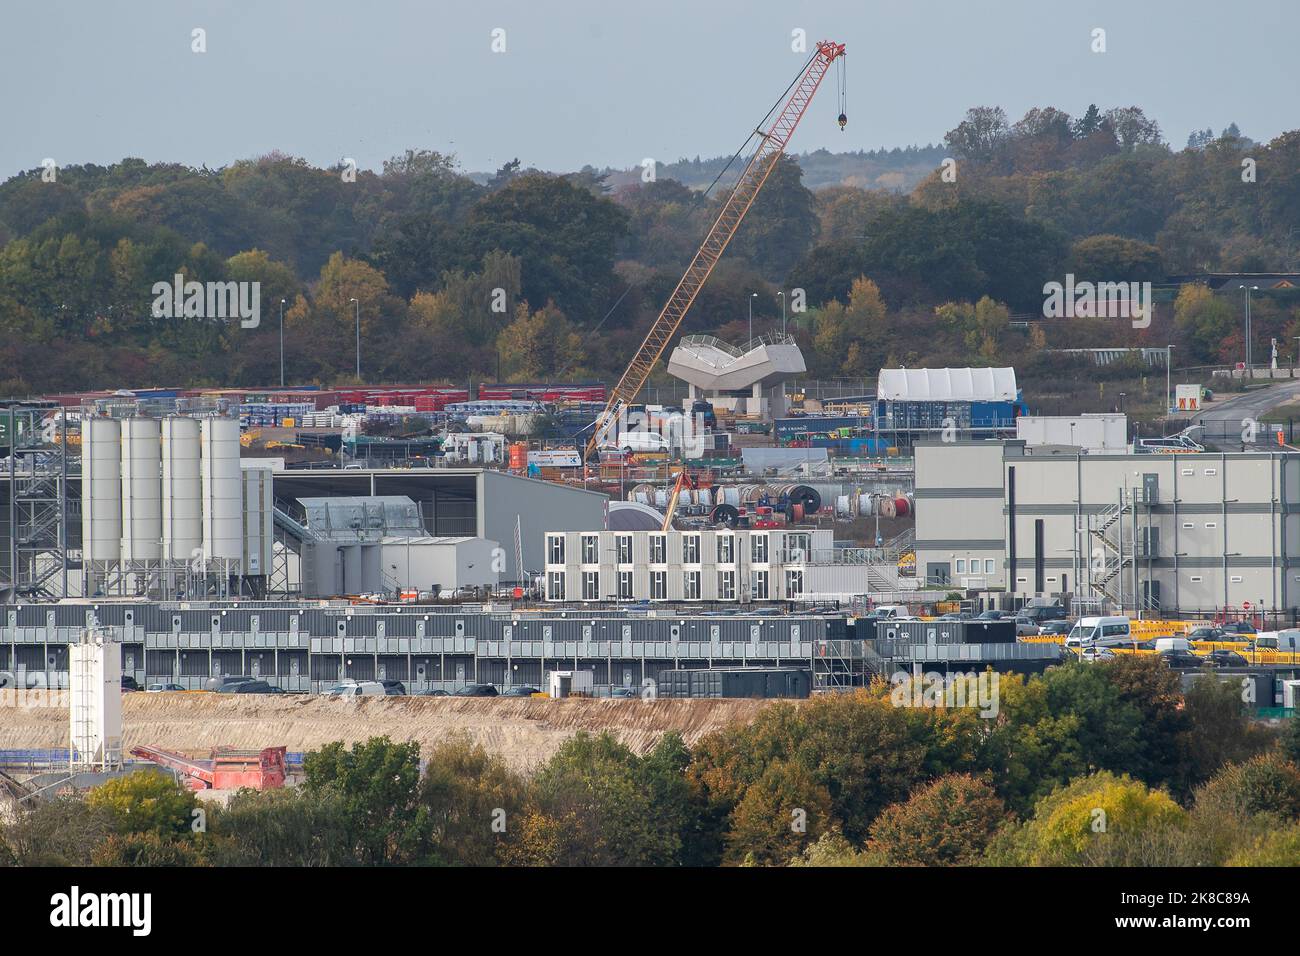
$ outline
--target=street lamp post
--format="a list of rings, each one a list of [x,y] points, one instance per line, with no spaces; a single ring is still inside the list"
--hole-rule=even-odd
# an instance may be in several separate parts
[[[781,297],[782,315],[782,335],[786,334],[787,330],[786,313],[786,294],[784,290],[782,290],[777,294]]]
[[[1250,301],[1250,294],[1252,290],[1258,291],[1259,286],[1244,286],[1243,289],[1245,293],[1245,361],[1248,377],[1252,368],[1251,322]]]
[[[285,387],[285,369],[284,346],[284,307],[286,299],[282,298],[280,302],[280,386]]]
[[[1166,384],[1167,414],[1172,413],[1174,406],[1171,385],[1171,353],[1174,345],[1166,345]]]
[[[359,384],[361,380],[361,371],[360,330],[359,299],[351,298],[349,301],[355,304],[356,316],[356,377]]]

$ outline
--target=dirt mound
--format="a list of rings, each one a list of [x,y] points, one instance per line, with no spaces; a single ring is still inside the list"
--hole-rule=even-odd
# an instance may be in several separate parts
[[[352,742],[384,734],[395,740],[416,740],[425,750],[451,734],[465,734],[515,767],[525,771],[547,760],[567,738],[579,731],[610,731],[639,754],[651,750],[666,731],[678,730],[689,744],[735,721],[748,722],[769,702],[754,700],[626,700],[387,697],[332,699],[318,695],[235,695],[175,692],[125,694],[123,700],[125,748],[146,743],[186,753],[203,753],[220,744],[246,749],[285,744],[291,752],[312,750],[337,739]],[[0,749],[67,747],[69,730],[66,701],[26,699],[15,702],[13,691],[0,691]]]

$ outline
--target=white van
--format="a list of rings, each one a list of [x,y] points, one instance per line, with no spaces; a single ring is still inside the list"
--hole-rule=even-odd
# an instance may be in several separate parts
[[[1092,646],[1101,647],[1123,645],[1132,642],[1130,618],[1114,616],[1110,617],[1081,617],[1067,636],[1064,646],[1078,648]]]
[[[1164,637],[1155,639],[1155,650],[1159,653],[1163,653],[1175,651],[1191,652],[1192,648],[1189,639],[1185,637]]]
[[[665,453],[671,451],[668,439],[663,435],[657,432],[647,431],[632,431],[619,434],[613,446],[625,452],[640,453]]]
[[[386,696],[386,690],[383,684],[377,681],[348,681],[334,686],[327,694],[331,697],[341,697]]]
[[[1300,650],[1300,629],[1285,629],[1274,632],[1261,632],[1254,639],[1254,648],[1262,650],[1274,650],[1294,653]]]

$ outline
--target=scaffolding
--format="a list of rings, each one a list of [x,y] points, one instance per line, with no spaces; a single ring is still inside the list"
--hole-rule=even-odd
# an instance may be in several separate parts
[[[67,423],[62,410],[49,405],[12,405],[0,411],[0,451],[8,454],[3,473],[7,486],[8,531],[7,566],[0,575],[0,595],[37,600],[55,600],[68,594],[68,570],[79,567],[79,558],[70,561],[68,524],[79,519],[79,498],[70,503],[68,489]]]

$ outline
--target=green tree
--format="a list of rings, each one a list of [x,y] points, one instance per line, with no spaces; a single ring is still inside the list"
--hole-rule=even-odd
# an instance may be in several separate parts
[[[522,826],[525,794],[525,783],[506,767],[503,761],[464,737],[455,737],[441,743],[430,751],[419,793],[420,804],[426,809],[431,831],[429,861],[444,865],[483,866],[497,863],[497,852],[513,826]]]
[[[137,771],[128,775],[113,779],[92,789],[85,798],[86,805],[92,809],[103,809],[112,814],[117,830],[123,834],[153,834],[163,837],[174,837],[190,833],[197,801],[193,791],[181,787],[165,774],[148,771]]]
[[[375,737],[346,749],[340,740],[305,755],[303,766],[305,778],[303,786],[308,795],[328,795],[339,799],[347,838],[345,844],[361,864],[378,865],[408,862],[421,856],[423,836],[428,832],[428,810],[419,804],[420,748],[416,742],[396,743],[385,737]]]
[[[870,849],[879,853],[888,865],[922,865],[926,866],[971,865],[978,862],[1007,816],[1005,805],[988,784],[968,774],[954,774],[941,777],[919,788],[907,801],[887,807],[872,825]]]
[[[545,308],[530,314],[526,303],[519,303],[514,321],[502,331],[497,340],[497,349],[500,354],[503,376],[517,380],[543,380],[554,377],[567,370],[580,369],[586,360],[582,337],[561,311],[549,302]]]
[[[1002,865],[1037,866],[1086,865],[1148,865],[1162,860],[1159,854],[1167,853],[1169,831],[1178,831],[1186,826],[1186,812],[1163,791],[1152,790],[1128,777],[1102,771],[1079,778],[1036,803],[1032,818],[1022,824],[1013,824],[1003,831],[990,847],[989,860]]]
[[[833,824],[831,798],[825,787],[817,783],[812,774],[798,762],[775,761],[769,764],[755,782],[749,786],[733,812],[727,838],[727,851],[723,861],[735,864],[777,865],[789,863]]]
[[[729,247],[729,253],[749,260],[766,279],[780,281],[808,251],[816,238],[819,225],[813,193],[802,184],[803,170],[795,158],[783,155],[779,158]]]
[[[608,198],[600,198],[560,177],[532,173],[519,176],[477,202],[457,240],[464,264],[477,263],[487,253],[497,249],[522,260],[522,296],[531,303],[552,302],[580,322],[595,321],[606,308],[604,304],[614,283],[613,267],[615,251],[626,231],[628,214]]]

